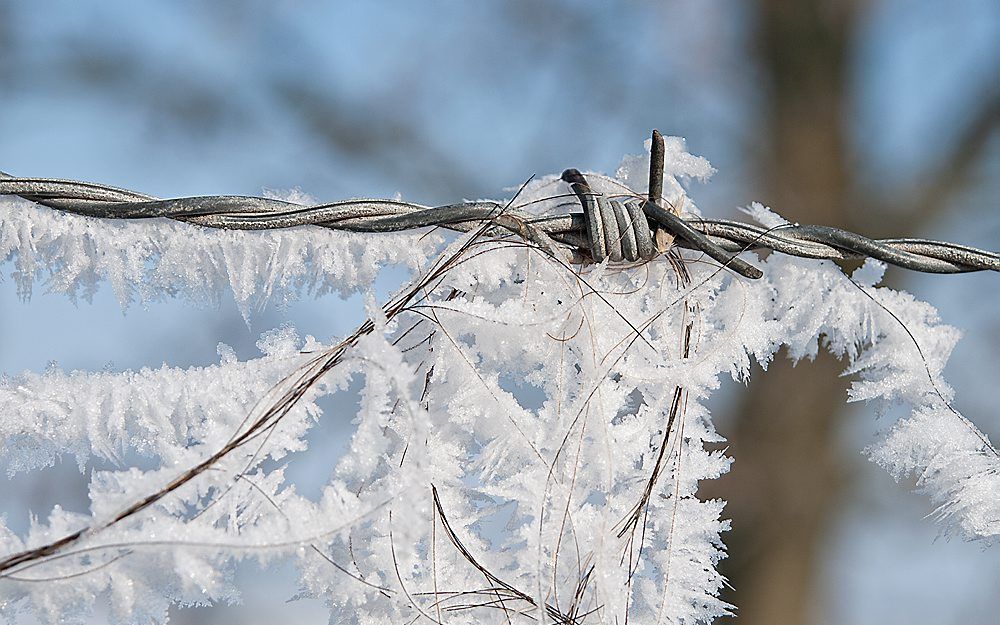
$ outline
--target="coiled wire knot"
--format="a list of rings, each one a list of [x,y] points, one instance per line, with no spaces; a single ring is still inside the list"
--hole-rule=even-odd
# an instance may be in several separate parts
[[[594,262],[599,263],[609,258],[611,262],[635,262],[651,260],[658,252],[649,223],[643,209],[645,201],[640,199],[614,200],[593,192],[578,170],[569,168],[562,175],[562,180],[571,184],[583,207],[590,250]]]
[[[612,262],[634,262],[649,260],[656,256],[658,251],[653,241],[652,233],[642,208],[644,200],[630,200],[624,201],[612,200],[602,196],[589,196],[584,204],[591,253],[595,262],[601,262],[607,257]]]

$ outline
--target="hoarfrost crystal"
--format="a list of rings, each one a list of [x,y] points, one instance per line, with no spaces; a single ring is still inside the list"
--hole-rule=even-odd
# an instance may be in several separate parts
[[[751,284],[692,254],[683,258],[687,281],[665,257],[638,267],[593,266],[577,272],[514,241],[459,238],[442,251],[440,240],[414,234],[364,237],[309,229],[280,233],[211,233],[176,223],[115,224],[55,213],[12,198],[0,198],[0,257],[13,258],[18,286],[26,294],[43,268],[51,272],[50,287],[73,295],[110,279],[123,303],[180,292],[209,301],[230,288],[247,313],[265,300],[307,289],[365,290],[381,263],[427,267],[438,254],[460,256],[398,314],[371,308],[372,325],[340,362],[277,425],[142,512],[115,524],[115,514],[209,457],[245,426],[245,421],[295,381],[286,377],[325,349],[313,341],[305,350],[289,330],[263,338],[261,359],[240,363],[224,348],[218,366],[183,371],[168,367],[121,374],[69,372],[25,373],[0,384],[0,461],[8,473],[38,469],[67,454],[85,467],[96,457],[115,468],[91,473],[91,515],[56,510],[22,537],[0,528],[0,557],[50,542],[80,528],[98,528],[56,553],[0,573],[0,609],[5,618],[26,609],[46,623],[86,613],[104,595],[118,622],[159,622],[170,605],[236,600],[232,572],[237,561],[293,559],[300,573],[302,594],[326,600],[335,622],[380,623],[419,620],[459,623],[550,621],[660,623],[707,623],[731,610],[720,598],[725,502],[699,500],[698,483],[726,473],[730,464],[704,403],[724,375],[745,381],[754,360],[765,365],[784,344],[795,358],[812,358],[822,346],[845,358],[855,378],[851,399],[906,403],[913,412],[867,452],[897,476],[914,473],[955,529],[969,537],[997,536],[998,459],[985,436],[949,406],[951,392],[939,375],[958,332],[939,324],[932,309],[904,294],[874,287],[882,267],[870,262],[850,280],[832,263],[773,255],[759,262],[766,277]],[[318,499],[302,496],[284,475],[289,453],[304,449],[306,432],[321,415],[316,399],[342,391],[351,379],[365,380],[349,452],[331,462],[332,476]],[[674,138],[667,159],[667,200],[696,213],[680,182],[712,173],[707,161],[687,154]],[[613,179],[591,176],[594,188],[610,194],[645,181],[646,159],[630,156]],[[529,184],[517,201],[544,212],[545,198],[566,190],[551,176]],[[123,465],[130,452],[153,458],[158,466],[145,470]],[[781,219],[758,205],[750,214],[771,226]]]

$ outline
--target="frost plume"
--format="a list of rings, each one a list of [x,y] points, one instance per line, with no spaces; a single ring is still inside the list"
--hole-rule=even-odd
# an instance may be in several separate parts
[[[97,595],[109,600],[117,622],[160,622],[169,605],[237,600],[231,574],[239,559],[293,559],[300,572],[302,595],[325,599],[336,622],[369,624],[426,620],[456,624],[546,621],[660,623],[708,623],[732,609],[717,597],[724,581],[715,568],[724,553],[724,501],[698,499],[698,482],[720,477],[731,465],[704,402],[726,376],[745,381],[755,360],[765,366],[782,345],[797,359],[814,357],[822,347],[844,358],[854,379],[850,399],[907,405],[911,413],[867,452],[897,477],[914,473],[954,529],[971,538],[997,536],[1000,462],[985,436],[950,407],[951,391],[939,375],[958,332],[939,323],[932,308],[903,293],[875,287],[883,268],[870,262],[848,279],[833,263],[770,255],[761,265],[765,278],[749,283],[704,261],[686,262],[689,282],[665,258],[637,267],[591,266],[578,275],[536,251],[501,240],[472,240],[466,234],[441,253],[467,252],[399,315],[371,308],[371,331],[273,428],[141,513],[83,537],[61,553],[0,573],[0,608],[5,616],[24,610],[52,623],[89,612]],[[8,473],[37,469],[66,454],[88,467],[95,457],[114,468],[91,472],[89,515],[56,509],[21,537],[0,526],[0,558],[88,527],[101,527],[123,509],[208,457],[245,427],[245,421],[296,381],[292,374],[326,348],[311,341],[305,349],[289,329],[261,339],[262,358],[241,364],[224,348],[218,366],[184,371],[167,367],[120,374],[69,372],[25,373],[0,384],[0,460]],[[243,237],[170,223],[111,224],[60,214],[4,197],[0,202],[0,256],[14,258],[19,285],[30,285],[45,266],[55,289],[74,294],[108,278],[127,304],[134,292],[146,298],[179,292],[215,298],[225,286],[246,304],[290,288],[363,290],[381,261],[428,265],[439,244],[407,235],[358,239],[312,229]],[[341,392],[353,377],[365,381],[348,454],[331,460],[331,477],[318,500],[303,497],[285,477],[285,466],[320,413],[317,397]],[[672,139],[667,174],[668,201],[694,212],[680,182],[712,173],[707,161],[684,153],[682,140]],[[646,157],[629,157],[615,179],[594,177],[594,188],[610,194],[644,181]],[[550,176],[529,184],[520,200],[539,213],[554,210],[560,183]],[[766,224],[782,219],[758,204],[751,213]],[[154,462],[150,470],[127,466],[136,453]]]

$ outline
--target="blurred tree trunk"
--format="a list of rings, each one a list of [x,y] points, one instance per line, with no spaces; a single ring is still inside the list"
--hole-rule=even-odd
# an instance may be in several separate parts
[[[837,417],[846,399],[846,386],[838,376],[844,365],[828,355],[794,366],[780,353],[765,376],[757,372],[735,415],[735,430],[727,432],[735,461],[732,472],[706,493],[729,500],[725,515],[734,521],[727,540],[730,556],[721,567],[734,589],[726,598],[737,605],[740,625],[804,625],[818,619],[817,566],[828,531],[840,508],[846,472],[836,452]],[[851,182],[845,118],[849,80],[849,48],[859,12],[856,5],[815,0],[758,0],[753,50],[763,83],[763,97],[758,124],[761,149],[755,163],[760,186],[752,196],[803,223],[816,223],[848,227]]]

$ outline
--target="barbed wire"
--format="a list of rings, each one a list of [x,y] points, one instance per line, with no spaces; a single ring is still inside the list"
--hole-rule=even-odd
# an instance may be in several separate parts
[[[270,198],[243,196],[206,196],[165,199],[101,184],[46,178],[19,178],[0,172],[0,195],[15,195],[55,209],[86,216],[113,219],[167,218],[207,227],[246,230],[266,230],[308,225],[354,232],[391,232],[433,226],[464,232],[490,222],[496,228],[512,232],[555,255],[568,250],[576,262],[636,262],[650,259],[662,250],[664,238],[653,239],[656,229],[669,235],[664,239],[681,247],[700,250],[727,267],[748,278],[761,278],[760,270],[735,255],[751,249],[767,249],[800,257],[820,259],[843,259],[869,257],[910,270],[931,273],[957,273],[1000,270],[1000,254],[948,242],[911,238],[875,239],[829,226],[789,224],[769,228],[730,220],[685,218],[662,206],[663,139],[655,130],[651,155],[649,196],[612,198],[593,192],[579,171],[568,169],[561,178],[574,189],[584,212],[542,216],[484,201],[466,202],[434,207],[388,199],[354,199],[307,206]]]

